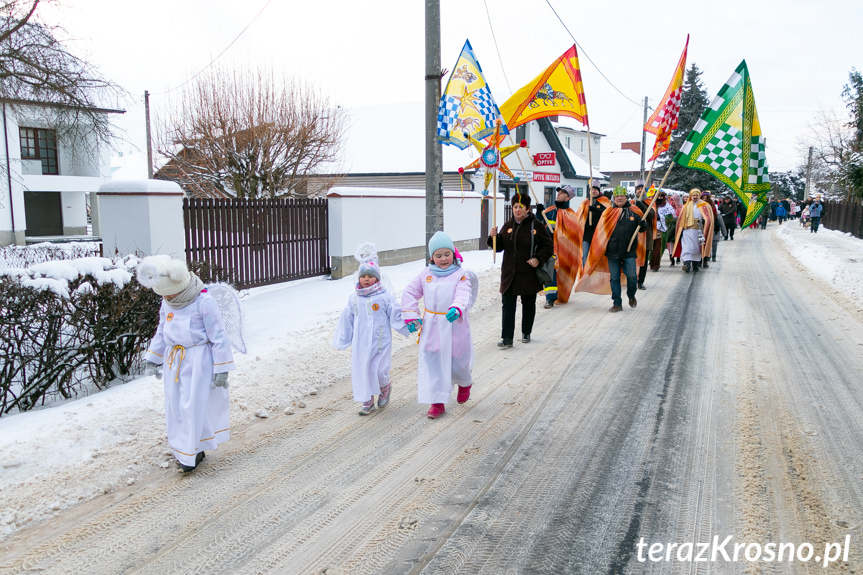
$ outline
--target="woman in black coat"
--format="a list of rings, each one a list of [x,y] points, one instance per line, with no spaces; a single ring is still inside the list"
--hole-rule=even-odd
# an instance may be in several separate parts
[[[737,226],[736,224],[737,216],[737,206],[735,202],[729,198],[725,198],[720,208],[720,212],[731,240],[734,240],[734,232]],[[727,235],[725,239],[729,239]]]
[[[502,339],[498,346],[502,348],[512,347],[515,327],[515,315],[517,299],[521,295],[522,307],[522,343],[529,343],[535,317],[537,293],[543,291],[543,286],[536,277],[536,268],[553,255],[554,248],[553,241],[545,227],[529,210],[530,200],[528,196],[516,192],[511,201],[513,208],[513,218],[507,221],[499,231],[495,226],[489,231],[488,246],[492,246],[494,236],[496,236],[496,251],[504,251],[501,270],[502,318]],[[533,237],[534,253],[531,254],[531,236]]]

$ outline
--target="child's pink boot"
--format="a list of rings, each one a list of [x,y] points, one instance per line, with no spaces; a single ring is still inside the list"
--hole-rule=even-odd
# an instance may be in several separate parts
[[[426,416],[431,419],[435,419],[439,417],[444,414],[445,410],[445,405],[441,403],[432,404]]]

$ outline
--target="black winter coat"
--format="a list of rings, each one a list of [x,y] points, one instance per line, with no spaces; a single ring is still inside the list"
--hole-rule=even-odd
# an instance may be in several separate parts
[[[588,212],[584,224],[583,242],[591,242],[597,225],[602,214],[606,208],[605,206],[597,201],[593,201],[589,205]],[[587,201],[591,201],[593,199],[588,199]]]
[[[640,215],[630,209],[633,205],[628,202],[619,208],[613,205],[611,209],[616,209],[619,214],[619,220],[607,243],[605,254],[609,260],[618,260],[637,256],[638,240],[632,241],[632,238],[636,231],[643,231],[647,228],[647,224],[646,220],[642,220]],[[631,248],[627,249],[630,245],[631,241]]]
[[[553,241],[543,225],[536,218],[533,213],[529,213],[520,224],[513,219],[508,220],[498,231],[496,246],[498,252],[503,251],[503,259],[501,269],[500,293],[506,293],[511,287],[513,295],[533,295],[543,290],[543,286],[536,278],[536,269],[526,262],[530,259],[531,237],[531,226],[533,222],[534,255],[541,265],[553,255],[554,247]],[[492,246],[491,235],[488,239],[488,247]]]
[[[720,213],[722,214],[723,220],[727,229],[736,229],[737,207],[735,202],[730,203],[723,203],[720,207]]]

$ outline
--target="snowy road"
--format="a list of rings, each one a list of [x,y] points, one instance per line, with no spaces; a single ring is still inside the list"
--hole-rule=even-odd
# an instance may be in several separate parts
[[[667,266],[649,275],[637,309],[609,315],[609,297],[577,294],[568,305],[539,311],[532,342],[503,352],[495,347],[499,334],[499,306],[490,304],[472,317],[476,361],[474,391],[467,405],[449,404],[445,417],[431,422],[416,403],[415,345],[397,350],[393,365],[394,397],[387,409],[359,418],[345,382],[319,392],[303,415],[272,419],[238,434],[190,477],[160,475],[82,505],[5,542],[0,573],[465,573],[783,573],[852,572],[863,567],[863,385],[863,323],[854,306],[805,274],[770,232],[748,231],[720,245],[720,261],[695,276]],[[795,561],[765,562],[771,546],[793,545]],[[730,538],[723,554],[711,548],[706,562],[694,562],[701,544]],[[821,565],[832,555],[839,558],[826,570]]]

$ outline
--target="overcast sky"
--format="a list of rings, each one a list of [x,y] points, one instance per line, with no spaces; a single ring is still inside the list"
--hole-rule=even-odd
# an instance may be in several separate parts
[[[644,96],[657,105],[670,80],[688,34],[690,38],[688,65],[698,64],[710,100],[744,58],[749,68],[771,170],[790,170],[803,162],[798,143],[820,109],[845,110],[840,95],[852,67],[863,70],[863,43],[860,39],[863,7],[861,0],[732,0],[716,1],[625,0],[441,0],[441,65],[451,71],[465,40],[469,39],[499,105],[573,44],[572,34],[578,44],[591,130],[607,135],[603,149],[617,148],[622,141],[641,141]],[[425,2],[417,0],[245,0],[58,0],[59,5],[42,8],[43,18],[66,28],[71,48],[97,65],[105,75],[127,89],[132,98],[117,105],[129,111],[120,122],[130,131],[125,149],[144,148],[143,92],[149,90],[155,113],[163,109],[188,79],[206,67],[236,39],[233,45],[217,59],[222,66],[263,65],[316,84],[338,105],[350,107],[380,103],[423,101]]]

